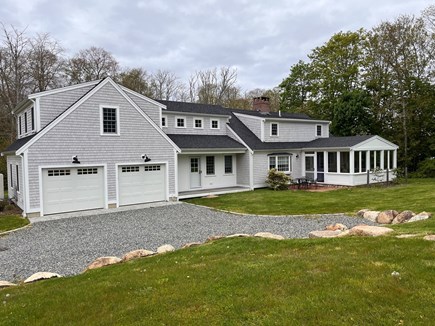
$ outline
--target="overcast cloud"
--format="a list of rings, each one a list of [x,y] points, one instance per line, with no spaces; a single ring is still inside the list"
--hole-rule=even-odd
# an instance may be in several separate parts
[[[434,2],[423,0],[278,0],[261,1],[235,0],[159,0],[91,0],[54,1],[46,0],[1,0],[0,21],[7,25],[11,24],[20,29],[27,27],[29,35],[36,33],[48,33],[62,44],[70,56],[79,50],[93,46],[102,47],[112,53],[123,66],[142,67],[150,72],[160,69],[172,70],[184,81],[192,72],[220,66],[231,66],[237,68],[239,84],[246,90],[257,88],[271,88],[278,85],[288,73],[290,67],[300,59],[304,60],[311,49],[324,43],[336,32],[364,28],[369,29],[382,21],[391,20],[402,14],[418,14]]]

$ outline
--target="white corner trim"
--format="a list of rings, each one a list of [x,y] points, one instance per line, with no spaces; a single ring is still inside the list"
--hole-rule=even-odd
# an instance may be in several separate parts
[[[69,91],[95,85],[99,83],[101,79],[100,80],[96,80],[88,82],[78,84],[59,88],[45,91],[31,94],[27,98],[32,99],[49,95],[51,95],[67,91]]]

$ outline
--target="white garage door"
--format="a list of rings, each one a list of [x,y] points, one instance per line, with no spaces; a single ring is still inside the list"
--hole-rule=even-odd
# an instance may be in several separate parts
[[[91,209],[104,208],[104,172],[103,167],[84,167],[82,168],[51,168],[42,170],[43,208],[43,213],[48,214],[84,210]]]
[[[166,199],[166,178],[165,165],[130,165],[126,166],[118,166],[118,186],[119,206],[128,205],[167,200]]]

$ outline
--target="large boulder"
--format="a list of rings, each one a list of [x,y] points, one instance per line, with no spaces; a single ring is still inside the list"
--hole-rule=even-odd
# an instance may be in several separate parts
[[[364,218],[373,222],[376,222],[378,216],[380,212],[378,211],[366,211],[363,216]]]
[[[159,254],[175,251],[175,249],[172,245],[168,244],[164,244],[166,245],[163,245],[157,248],[157,253]]]
[[[342,232],[341,230],[323,230],[319,231],[313,231],[308,234],[309,238],[334,238],[339,236]]]
[[[364,236],[380,236],[394,231],[393,229],[385,227],[372,226],[364,225],[358,225],[349,230],[349,235]]]
[[[286,238],[280,235],[275,234],[268,232],[260,232],[258,233],[257,233],[253,236],[258,237],[272,239],[279,240],[283,240]]]
[[[104,257],[100,257],[93,261],[86,269],[86,270],[90,270],[100,268],[104,266],[106,266],[116,264],[121,262],[122,261],[120,258],[112,256],[108,256]]]
[[[4,281],[0,280],[0,288],[11,287],[16,286],[16,284],[6,281]]]
[[[154,252],[149,250],[141,249],[137,249],[139,250],[134,250],[127,253],[122,257],[122,261],[127,261],[138,258],[153,255],[156,253]]]
[[[344,231],[348,229],[348,227],[343,224],[339,223],[334,223],[336,224],[333,224],[326,226],[325,230],[335,231],[337,230]]]
[[[409,220],[415,215],[412,211],[408,210],[404,210],[406,211],[403,211],[396,216],[392,222],[392,224],[398,224],[403,223]]]
[[[431,213],[426,212],[422,212],[410,218],[407,222],[415,222],[417,221],[429,219],[431,217]]]
[[[377,217],[376,222],[380,224],[391,224],[394,219],[398,214],[398,212],[394,210],[387,210],[379,213],[379,214]]]
[[[24,279],[24,283],[29,283],[45,279],[55,278],[62,277],[62,276],[56,273],[46,272],[37,272],[32,275],[25,280]]]

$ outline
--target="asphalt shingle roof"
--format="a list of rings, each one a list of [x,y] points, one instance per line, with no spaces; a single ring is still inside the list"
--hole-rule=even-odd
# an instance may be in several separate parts
[[[209,114],[229,116],[231,111],[221,106],[217,105],[201,104],[197,103],[181,102],[161,100],[156,100],[166,106],[168,111],[173,111],[177,112],[190,113]]]
[[[4,150],[3,151],[4,153],[9,152],[14,152],[19,149],[23,146],[35,136],[37,134],[32,134],[34,135],[27,136],[23,138],[18,139]]]
[[[373,135],[358,135],[356,136],[335,137],[323,138],[319,138],[308,143],[304,148],[318,148],[339,147],[339,148],[346,147],[351,147],[356,145],[364,141],[373,137]]]
[[[170,138],[176,145],[182,149],[245,149],[245,146],[226,135],[196,135],[182,134],[184,135],[176,134],[167,134]]]

